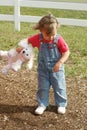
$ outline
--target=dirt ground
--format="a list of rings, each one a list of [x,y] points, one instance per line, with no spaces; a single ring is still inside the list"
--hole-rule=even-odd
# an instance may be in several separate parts
[[[87,130],[87,80],[85,79],[83,79],[79,76],[71,78],[66,77],[67,87],[68,104],[67,108],[67,112],[63,115],[57,114],[57,108],[55,107],[53,94],[53,90],[51,88],[50,93],[50,104],[46,111],[45,111],[43,115],[39,116],[36,116],[34,113],[35,108],[37,107],[36,94],[38,84],[37,81],[37,74],[36,67],[31,71],[27,72],[25,68],[18,72],[11,72],[7,75],[2,75],[0,71],[0,130]],[[2,67],[0,63],[0,70],[1,68]]]

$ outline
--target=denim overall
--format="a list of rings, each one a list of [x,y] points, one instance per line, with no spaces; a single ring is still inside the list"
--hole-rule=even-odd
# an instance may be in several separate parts
[[[45,107],[49,105],[49,90],[52,85],[54,92],[54,97],[56,106],[66,107],[67,103],[66,88],[65,77],[64,70],[64,66],[63,64],[58,72],[53,72],[53,68],[56,62],[58,62],[58,61],[61,57],[61,55],[56,44],[57,44],[58,40],[58,36],[57,34],[54,40],[53,44],[47,43],[43,43],[42,41],[43,37],[41,33],[40,35],[40,49],[38,57],[38,86],[37,97],[38,105],[41,106]]]

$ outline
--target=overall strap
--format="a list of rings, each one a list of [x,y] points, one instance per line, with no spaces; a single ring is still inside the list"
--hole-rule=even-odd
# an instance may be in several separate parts
[[[40,33],[39,35],[40,45],[42,43],[43,37],[42,33]]]
[[[57,34],[54,39],[54,44],[57,44],[58,42],[59,35]]]
[[[59,53],[58,44],[58,42],[59,34],[57,34],[54,39],[54,45],[57,47],[54,49],[55,55]]]

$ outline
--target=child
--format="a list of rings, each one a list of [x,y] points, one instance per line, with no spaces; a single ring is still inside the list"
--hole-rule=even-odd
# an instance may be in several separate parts
[[[66,88],[65,78],[64,69],[64,62],[68,59],[69,55],[69,50],[68,46],[62,37],[63,36],[61,36],[57,34],[57,30],[59,26],[59,24],[57,20],[52,14],[49,14],[41,18],[39,22],[34,27],[35,30],[39,30],[41,32],[37,34],[28,38],[28,42],[32,44],[33,47],[37,47],[39,49],[38,62],[38,87],[37,96],[38,106],[36,110],[35,109],[35,114],[41,115],[46,109],[46,108],[49,104],[49,90],[52,85],[54,92],[55,103],[57,107],[57,112],[61,114],[64,114],[66,110],[67,103]]]

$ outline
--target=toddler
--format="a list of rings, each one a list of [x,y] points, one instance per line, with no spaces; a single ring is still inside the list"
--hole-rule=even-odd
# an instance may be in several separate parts
[[[38,58],[38,83],[37,98],[38,106],[35,111],[35,114],[41,115],[46,109],[46,108],[49,104],[49,90],[52,85],[54,92],[55,105],[57,106],[57,112],[61,114],[64,114],[66,111],[67,102],[66,87],[65,77],[64,66],[64,62],[68,59],[69,55],[69,49],[67,44],[64,40],[63,37],[56,33],[59,26],[59,24],[57,20],[52,14],[48,14],[48,15],[43,16],[39,21],[34,27],[35,30],[39,30],[39,33],[36,34],[28,38],[28,43],[31,43],[33,47],[37,47],[39,51]]]

